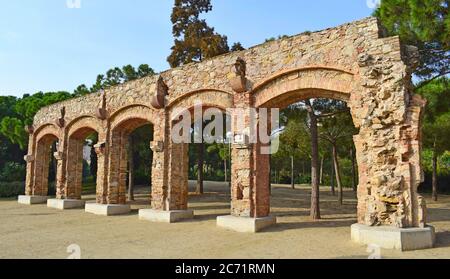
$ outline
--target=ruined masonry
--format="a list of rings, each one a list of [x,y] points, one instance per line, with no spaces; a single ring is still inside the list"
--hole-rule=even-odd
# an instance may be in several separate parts
[[[426,206],[423,198],[417,194],[417,188],[422,179],[420,160],[421,138],[421,119],[426,102],[412,92],[411,74],[418,60],[417,48],[402,44],[398,37],[386,37],[376,18],[367,18],[362,20],[314,33],[305,33],[256,46],[247,50],[227,54],[199,63],[190,64],[163,72],[158,76],[143,78],[108,89],[104,92],[73,99],[43,108],[37,113],[32,127],[26,127],[29,134],[29,151],[25,159],[27,163],[26,196],[37,199],[47,196],[50,146],[56,140],[59,149],[54,155],[57,160],[57,200],[81,200],[82,150],[85,137],[93,132],[98,132],[99,142],[95,147],[98,158],[96,201],[98,205],[126,205],[127,145],[128,136],[134,129],[149,123],[153,125],[155,140],[148,145],[153,150],[151,215],[186,212],[188,208],[188,149],[186,144],[174,144],[171,140],[170,130],[177,120],[175,111],[192,109],[196,100],[214,108],[282,108],[306,98],[330,98],[347,101],[355,124],[361,132],[354,137],[359,172],[358,203],[358,225],[369,227],[385,226],[396,229],[407,228],[426,229]],[[256,230],[275,222],[270,217],[269,186],[269,156],[260,154],[261,144],[234,143],[232,150],[232,189],[231,216],[218,220],[218,224],[241,231]],[[233,134],[239,136],[241,132],[234,129]],[[169,215],[170,222],[178,218]]]

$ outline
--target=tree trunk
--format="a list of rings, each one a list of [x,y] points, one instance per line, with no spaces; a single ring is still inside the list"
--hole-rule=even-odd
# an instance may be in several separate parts
[[[268,180],[269,193],[270,197],[272,194],[272,158],[270,154],[269,155],[269,182]]]
[[[343,203],[343,187],[341,181],[339,165],[337,150],[337,147],[335,143],[333,145],[333,159],[335,171],[336,178],[338,189],[339,187],[338,198],[339,204],[342,205]]]
[[[294,173],[294,158],[295,157],[291,156],[291,188],[294,189],[295,189]]]
[[[52,145],[52,149],[51,153],[52,163],[53,168],[55,177],[55,181],[56,183],[57,171],[57,161],[55,157],[54,158],[54,153],[58,152],[57,151],[57,147],[56,140]]]
[[[93,181],[95,182],[97,177],[98,165],[98,161],[97,154],[94,147],[94,143],[92,143],[90,154],[90,161],[91,159],[90,167],[90,173],[93,177]]]
[[[433,155],[432,164],[432,195],[433,201],[438,201],[438,189],[437,176],[438,158],[436,150],[436,143],[434,143]]]
[[[128,141],[128,164],[129,168],[128,177],[129,175],[128,184],[128,197],[129,201],[134,201],[134,173],[135,165],[134,167],[133,141],[132,136],[129,136]]]
[[[228,182],[227,171],[227,161],[225,158],[224,163],[224,176],[225,182]]]
[[[203,186],[204,168],[203,170],[204,164],[204,143],[198,143],[197,146],[197,155],[198,159],[197,166],[198,164],[197,174],[197,178],[196,193],[199,194],[203,194],[204,192]]]
[[[321,159],[320,172],[320,185],[323,185],[323,173],[324,163],[324,159],[325,159],[323,155]]]
[[[336,195],[335,188],[335,171],[333,155],[332,154],[331,163],[331,174],[330,179],[331,193],[334,197]]]
[[[313,220],[317,220],[321,218],[320,214],[319,199],[320,194],[319,181],[319,152],[318,147],[319,143],[318,140],[318,136],[317,117],[315,114],[312,106],[310,100],[306,100],[305,103],[307,108],[310,121],[311,145],[312,156],[311,159],[311,178],[312,182],[311,201],[311,210],[310,215]]]
[[[355,153],[353,147],[350,150],[350,155],[352,163],[352,167],[351,171],[352,177],[352,187],[354,192],[356,193],[357,191],[357,185],[358,187],[357,178],[356,164]]]

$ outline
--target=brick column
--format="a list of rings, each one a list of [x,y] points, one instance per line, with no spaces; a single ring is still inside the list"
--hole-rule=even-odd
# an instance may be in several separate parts
[[[234,103],[237,104],[237,109],[233,111],[232,118],[232,130],[234,137],[234,142],[232,148],[232,174],[231,178],[232,192],[232,204],[231,212],[233,216],[240,217],[250,217],[254,218],[267,217],[270,212],[269,179],[269,155],[260,153],[262,145],[257,137],[257,143],[251,143],[251,136],[255,136],[256,129],[250,133],[253,125],[256,128],[252,122],[252,114],[250,102],[251,95],[245,93],[235,95]],[[244,123],[244,128],[237,126],[237,122],[241,119]]]
[[[96,154],[97,154],[97,169],[96,192],[96,203],[101,204],[106,204],[107,202],[107,184],[106,171],[107,173],[106,166],[106,144],[103,142],[99,142],[94,146]]]
[[[168,190],[166,203],[165,210],[187,210],[188,206],[188,155],[189,145],[185,143],[175,144],[171,142],[169,146],[168,171]]]
[[[151,183],[151,191],[152,189],[151,198],[151,203],[152,209],[157,210],[164,210],[165,206],[166,194],[166,188],[164,185],[166,164],[165,160],[166,156],[165,155],[166,143],[161,140],[157,139],[149,144],[153,152],[152,172]]]
[[[34,168],[34,156],[32,155],[27,155],[23,158],[26,162],[26,172],[25,191],[25,195],[30,196],[32,195],[33,191]]]
[[[51,142],[43,139],[37,143],[36,149],[35,166],[34,175],[35,173],[32,195],[39,196],[47,196],[48,192],[48,182],[49,162],[51,150],[50,146]]]
[[[65,159],[66,161],[66,157],[63,152],[58,151],[53,154],[53,155],[56,160],[57,164],[56,181],[56,195],[57,199],[61,199],[65,197],[65,174],[64,167],[66,164]],[[59,150],[63,147],[59,146],[58,148]]]
[[[35,153],[34,146],[34,136],[30,134],[29,138],[28,149],[28,154],[23,158],[26,162],[26,172],[25,191],[25,195],[30,196],[31,196],[33,192],[34,176],[35,159],[34,154]]]
[[[65,197],[68,199],[81,199],[82,180],[83,158],[83,149],[84,143],[82,140],[71,138],[69,140],[67,152],[67,159],[69,162],[67,165],[67,171],[66,190]]]
[[[108,171],[108,181],[107,185],[108,189],[107,194],[107,204],[126,204],[126,189],[127,167],[128,160],[127,151],[128,140],[126,135],[119,131],[114,131],[111,136],[111,140],[109,146],[109,158],[108,162],[109,166]]]
[[[94,146],[97,157],[97,169],[96,192],[96,203],[101,204],[107,204],[107,197],[108,189],[107,185],[108,179],[108,157],[109,147],[107,143],[106,144],[106,140],[108,133],[108,129],[109,128],[105,127],[99,131],[98,136],[98,143]]]

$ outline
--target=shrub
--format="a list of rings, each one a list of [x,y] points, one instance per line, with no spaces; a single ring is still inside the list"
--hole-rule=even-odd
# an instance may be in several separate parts
[[[25,187],[24,182],[0,182],[0,197],[4,198],[7,197],[13,197],[24,194]]]
[[[7,162],[4,166],[2,170],[0,172],[0,181],[12,182],[17,181],[25,181],[25,177],[26,173],[25,165],[17,163],[18,162]]]

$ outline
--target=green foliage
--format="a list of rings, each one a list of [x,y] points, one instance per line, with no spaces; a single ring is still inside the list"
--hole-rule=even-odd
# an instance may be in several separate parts
[[[233,52],[236,51],[240,51],[245,50],[245,49],[240,42],[237,42],[233,44],[231,48],[232,53]]]
[[[265,43],[274,41],[282,39],[289,38],[289,36],[287,35],[280,35],[277,37],[272,37],[265,39]]]
[[[24,128],[25,126],[23,121],[17,118],[9,117],[4,117],[0,123],[0,132],[12,142],[13,144],[17,144],[23,149],[25,148],[27,139],[27,135]]]
[[[135,183],[140,184],[147,185],[150,183],[153,155],[152,151],[149,147],[149,143],[153,140],[153,127],[150,125],[145,125],[135,130],[131,135],[133,143],[133,156],[135,169],[134,170]]]
[[[92,92],[87,88],[85,84],[83,84],[79,86],[74,90],[74,96],[78,97],[79,96],[83,96],[88,94]]]
[[[214,28],[207,25],[206,21],[200,18],[200,14],[208,12],[212,10],[212,6],[209,0],[175,0],[171,18],[173,26],[174,45],[171,49],[172,51],[167,60],[172,67],[176,67],[187,63],[196,62],[222,54],[229,52],[229,48],[226,35],[225,37],[215,32]]]
[[[425,111],[425,117],[423,125],[423,143],[426,148],[433,148],[438,154],[442,154],[445,150],[450,150],[450,141],[447,140],[450,138],[450,82],[448,78],[444,77],[439,79],[436,79],[419,88],[416,93],[418,93],[427,99],[428,103]]]
[[[22,150],[26,148],[28,137],[24,129],[25,126],[33,123],[34,115],[42,108],[46,106],[66,100],[73,97],[73,95],[64,91],[57,92],[49,92],[45,93],[41,92],[31,95],[24,95],[22,99],[17,99],[9,97],[3,98],[0,101],[4,102],[0,106],[10,106],[10,109],[5,109],[6,113],[5,112],[0,121],[0,133],[10,140],[14,144],[18,144]]]
[[[98,75],[95,83],[91,87],[88,93],[92,93],[114,86],[130,81],[134,80],[148,76],[155,75],[155,71],[147,64],[142,64],[136,69],[131,65],[126,65],[121,68],[117,67],[108,70],[104,75],[102,74]],[[83,93],[80,95],[86,94],[86,86],[80,85],[74,92],[74,94]]]
[[[421,55],[421,64],[416,73],[419,77],[426,79],[434,77],[444,76],[450,73],[449,64],[450,66],[450,19],[448,15],[449,7],[449,0],[386,0],[381,2],[380,7],[375,11],[375,15],[379,18],[390,35],[399,35],[404,42],[418,47]]]
[[[225,162],[228,165],[227,170],[227,174],[228,180],[231,173],[229,167],[230,152],[228,144],[216,143],[210,144],[205,144],[204,161],[204,179],[211,181],[224,181],[225,175],[224,168],[225,170]],[[189,178],[195,180],[197,179],[198,166],[197,164],[198,160],[197,155],[197,144],[189,144]]]
[[[24,182],[4,182],[0,181],[0,198],[3,198],[16,197],[19,195],[23,195],[25,191],[25,187]]]
[[[25,173],[26,173],[24,164],[22,164],[15,162],[7,162],[0,171],[0,181],[12,182],[19,181],[24,181],[25,179]]]
[[[17,102],[17,98],[12,96],[0,96],[0,120],[4,117],[9,116],[11,117],[16,115],[16,113],[14,109],[15,105]]]
[[[438,156],[437,173],[440,176],[449,176],[450,174],[450,151],[445,151],[442,155]],[[432,168],[433,150],[431,149],[424,149],[422,153],[422,165],[424,169],[424,171],[430,173],[432,172]]]
[[[283,128],[279,136],[280,144],[279,151],[271,156],[272,182],[291,183],[291,159],[293,156],[294,162],[294,180],[296,184],[307,184],[311,183],[311,148],[309,128],[309,120],[305,106],[301,102],[288,107],[281,111],[281,117],[280,121]],[[330,185],[330,180],[332,160],[331,153],[331,143],[336,144],[338,149],[342,183],[344,187],[352,187],[352,163],[350,155],[350,151],[353,147],[353,136],[357,131],[353,124],[350,112],[345,102],[328,99],[314,99],[312,105],[319,120],[319,150],[320,158],[324,158],[323,174],[324,178],[323,185]],[[279,178],[274,177],[276,172]]]
[[[320,137],[331,144],[335,144],[339,146],[339,149],[343,149],[350,150],[353,145],[353,135],[357,134],[358,130],[354,127],[352,117],[348,108],[345,102],[328,99],[318,99],[313,103],[316,110],[320,111],[319,121],[320,125],[319,130]]]

